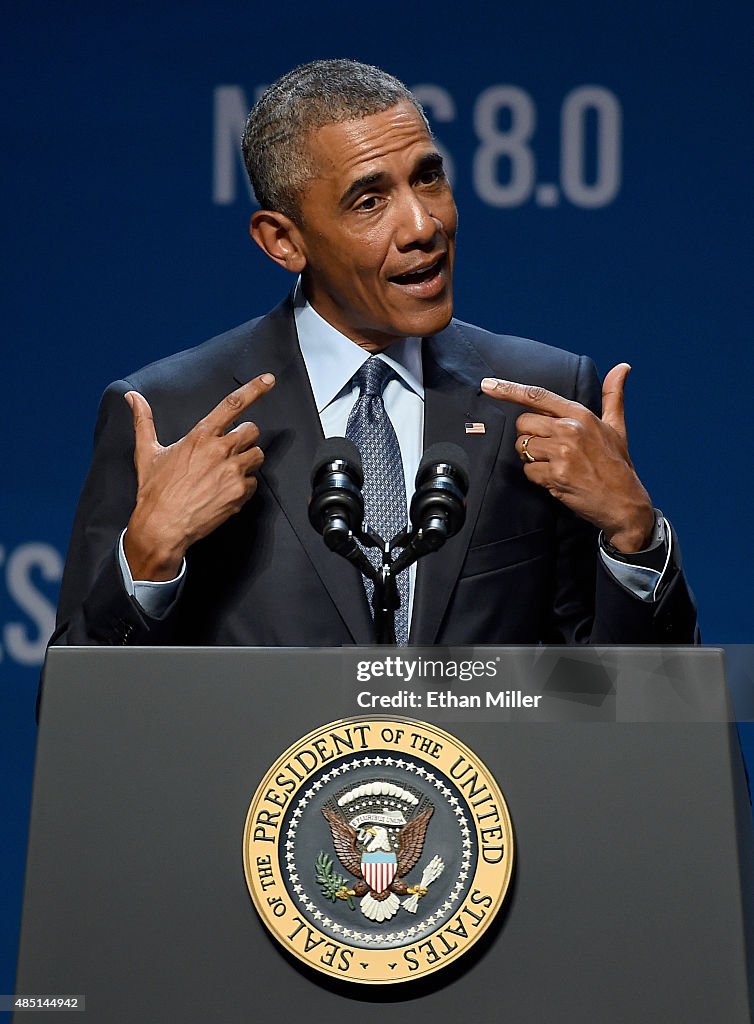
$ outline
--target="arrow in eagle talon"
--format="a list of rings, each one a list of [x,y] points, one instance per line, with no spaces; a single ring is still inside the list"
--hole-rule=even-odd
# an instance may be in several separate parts
[[[402,904],[403,908],[411,913],[416,913],[419,899],[427,893],[429,885],[437,879],[443,872],[445,865],[441,858],[436,854],[424,869],[421,880],[419,884],[408,889],[411,894],[408,899],[404,900]]]

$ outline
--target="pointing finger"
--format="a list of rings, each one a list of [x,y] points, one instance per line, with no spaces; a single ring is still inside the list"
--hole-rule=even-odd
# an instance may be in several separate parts
[[[494,398],[502,399],[522,405],[549,416],[566,416],[572,413],[574,403],[562,397],[539,386],[527,385],[496,378],[484,378],[481,383],[481,387],[484,392]]]
[[[631,368],[628,363],[620,363],[611,369],[605,377],[602,390],[602,421],[614,428],[621,436],[625,437],[624,393],[625,383]]]
[[[208,414],[199,422],[208,430],[219,435],[223,433],[243,411],[251,405],[261,396],[271,390],[275,383],[275,377],[270,373],[263,373],[229,394]]]

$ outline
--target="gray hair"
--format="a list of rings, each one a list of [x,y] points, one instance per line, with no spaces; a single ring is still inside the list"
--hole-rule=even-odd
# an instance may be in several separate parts
[[[357,119],[381,112],[406,101],[413,105],[431,133],[422,107],[407,87],[393,76],[376,67],[345,59],[313,61],[296,67],[268,88],[252,109],[248,117],[242,139],[244,162],[256,196],[262,208],[281,212],[300,224],[299,197],[316,173],[306,142],[308,134],[326,125]]]

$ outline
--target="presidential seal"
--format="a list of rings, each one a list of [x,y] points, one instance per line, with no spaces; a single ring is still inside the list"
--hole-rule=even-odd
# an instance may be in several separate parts
[[[500,909],[510,881],[513,862],[513,834],[509,811],[496,781],[478,757],[450,734],[426,723],[398,718],[371,717],[350,719],[323,726],[292,745],[269,770],[254,794],[246,819],[243,841],[244,870],[252,900],[265,925],[288,951],[317,971],[351,982],[381,984],[420,978],[457,960],[481,937]]]

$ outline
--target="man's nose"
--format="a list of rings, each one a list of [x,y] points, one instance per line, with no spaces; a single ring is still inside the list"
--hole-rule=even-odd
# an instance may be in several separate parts
[[[417,195],[413,191],[405,197],[400,210],[400,220],[398,229],[396,233],[396,243],[399,249],[403,250],[418,246],[433,246],[438,230],[442,227],[441,222],[433,216],[429,205],[426,199]]]

